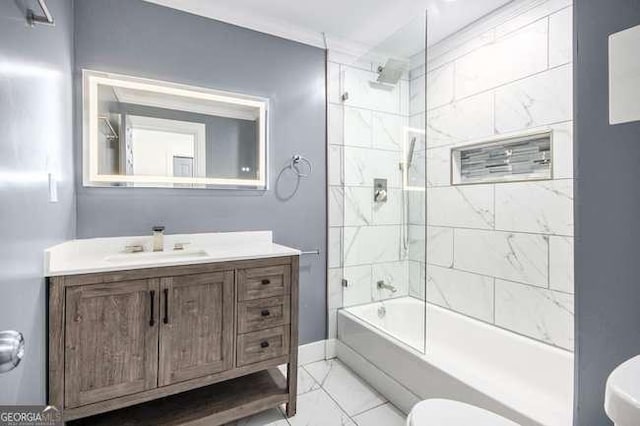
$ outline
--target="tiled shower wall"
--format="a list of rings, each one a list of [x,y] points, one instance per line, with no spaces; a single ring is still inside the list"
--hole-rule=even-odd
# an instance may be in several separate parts
[[[427,212],[415,212],[412,224],[426,216],[427,228],[427,301],[432,303],[564,349],[573,350],[574,291],[573,284],[572,46],[572,1],[562,0],[534,1],[518,1],[430,48],[426,68],[423,54],[416,55],[410,77],[410,123],[419,128],[427,118]],[[454,186],[450,183],[450,148],[480,141],[484,138],[527,131],[533,129],[551,129],[553,133],[553,180]],[[411,295],[423,297],[420,286],[411,285]],[[427,83],[428,104],[426,112],[424,97],[425,78]],[[416,258],[412,263],[415,270],[419,270]],[[412,209],[424,204],[414,202]]]
[[[329,63],[329,245],[329,339],[336,336],[336,310],[343,306],[351,306],[408,294],[408,270],[407,253],[403,251],[403,203],[402,175],[399,165],[402,160],[403,132],[408,122],[409,96],[408,79],[402,79],[394,86],[382,87],[371,83],[376,81],[378,63],[358,61],[330,52]],[[388,179],[388,201],[384,203],[374,202],[374,182],[376,178]],[[376,283],[381,280],[396,288],[396,292],[378,289]],[[343,289],[341,282],[343,276],[349,285]]]

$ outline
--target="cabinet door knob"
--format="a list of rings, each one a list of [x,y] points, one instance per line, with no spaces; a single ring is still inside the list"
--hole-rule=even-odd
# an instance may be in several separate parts
[[[266,317],[270,315],[270,311],[266,309],[261,311],[261,316]]]
[[[271,281],[268,279],[263,279],[261,282],[262,285],[266,285],[270,284]]]
[[[261,348],[268,348],[270,346],[268,341],[262,341],[260,344]]]

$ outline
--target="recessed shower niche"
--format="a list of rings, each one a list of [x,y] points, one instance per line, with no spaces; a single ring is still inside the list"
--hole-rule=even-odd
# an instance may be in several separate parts
[[[482,142],[451,149],[451,181],[452,185],[517,181],[551,179],[553,175],[552,152],[552,131],[544,131],[497,138]]]

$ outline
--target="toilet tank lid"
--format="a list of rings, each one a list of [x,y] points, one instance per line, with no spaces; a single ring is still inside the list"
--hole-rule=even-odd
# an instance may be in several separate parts
[[[478,426],[518,426],[518,424],[489,411],[462,402],[443,399],[429,399],[416,404],[411,411],[408,424],[410,426],[467,426],[471,425]]]

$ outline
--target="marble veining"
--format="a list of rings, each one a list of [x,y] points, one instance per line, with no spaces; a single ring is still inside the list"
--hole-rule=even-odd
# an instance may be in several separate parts
[[[372,145],[373,135],[372,124],[373,116],[371,111],[357,108],[345,107],[344,110],[344,145],[348,146],[371,147]]]
[[[450,63],[433,70],[428,73],[426,77],[426,82],[429,93],[427,100],[427,108],[430,110],[450,103],[454,101],[455,73],[455,68],[454,63]],[[415,113],[424,109],[424,87],[422,87],[423,91],[421,100],[422,104],[415,109]]]
[[[395,297],[403,296],[408,294],[408,263],[405,261],[397,261],[399,262],[377,263],[372,265],[372,279],[371,283],[373,300],[377,301]],[[396,288],[395,293],[388,289],[377,289],[377,281],[383,281],[383,282]]]
[[[353,416],[385,403],[386,401],[383,397],[376,392],[371,390],[361,379],[350,371],[341,363],[337,360],[329,360],[327,361],[321,361],[307,365],[305,368],[318,383],[335,399],[343,401],[343,408],[348,415]]]
[[[451,184],[450,170],[451,164],[451,153],[450,148],[446,147],[441,148],[436,148],[428,149],[426,154],[427,186],[431,187],[436,186],[447,186]]]
[[[571,179],[561,180],[506,184],[496,186],[495,201],[496,205],[495,220],[496,229],[511,231],[527,232],[557,235],[573,235],[573,183]]]
[[[453,266],[454,228],[429,226],[427,228],[427,255],[426,259],[429,264],[441,266],[449,268]]]
[[[455,145],[472,141],[494,134],[493,93],[486,92],[432,110],[427,113],[427,131],[428,147],[433,148],[448,145]]]
[[[482,229],[492,229],[494,225],[494,193],[492,185],[475,185],[471,186],[441,187],[427,188],[427,220],[430,225],[441,226],[464,227]]]
[[[329,104],[328,109],[328,143],[331,145],[343,145],[344,141],[344,107],[341,105]]]
[[[289,425],[294,426],[355,426],[355,424],[350,418],[334,401],[324,390],[318,389],[298,397],[296,416],[288,419]]]
[[[551,236],[549,240],[550,259],[549,272],[550,288],[558,291],[574,294],[574,237]]]
[[[403,146],[403,129],[407,122],[407,118],[402,116],[377,112],[374,112],[372,116],[372,129],[373,147],[379,149],[397,151],[401,151]]]
[[[398,165],[400,161],[400,153],[398,152],[345,146],[344,151],[344,178],[346,186],[373,186],[373,180],[376,178],[384,178],[388,180],[388,186],[391,188],[401,188],[401,174]]]
[[[427,269],[427,301],[487,322],[493,322],[493,312],[494,278],[430,265]]]
[[[349,187],[345,187],[344,222],[345,226],[360,226],[372,224],[372,206],[373,202],[372,198],[373,188]]]
[[[495,128],[497,133],[504,133],[571,120],[573,114],[572,105],[573,101],[572,92],[572,65],[566,65],[499,88],[495,93]]]
[[[573,350],[574,339],[573,334],[573,322],[574,316],[572,295],[515,283],[496,280],[496,299],[495,318],[496,324],[523,334],[569,350]]]
[[[456,98],[463,98],[542,71],[547,68],[547,34],[548,28],[546,20],[541,20],[514,32],[499,38],[494,42],[481,47],[456,61],[455,74],[455,82]]]
[[[403,223],[402,212],[402,202],[408,202],[408,200],[402,197],[409,197],[408,193],[400,189],[388,189],[388,200],[385,202],[375,202],[372,200],[373,188],[367,188],[368,192],[368,199],[372,206],[372,222],[376,225],[400,225]],[[409,205],[409,212],[413,208]]]
[[[343,307],[343,286],[342,288],[343,268],[330,268],[328,271],[327,282],[328,290],[327,288],[328,298],[328,309],[335,309]]]
[[[573,23],[573,7],[567,7],[549,17],[549,66],[554,67],[568,63],[572,61],[573,47],[572,39]]]
[[[328,201],[329,205],[329,217],[328,219],[330,227],[343,226],[344,224],[344,191],[343,187],[339,186],[329,186],[329,197]]]
[[[426,285],[426,264],[422,262],[418,261],[409,261],[409,295],[416,298],[423,300],[425,299]]]
[[[343,147],[335,145],[330,145],[328,154],[329,158],[328,171],[328,179],[329,185],[334,186],[339,186],[344,184],[343,169]]]
[[[351,306],[370,302],[373,300],[372,289],[372,267],[368,264],[357,266],[345,267],[343,273],[344,277],[347,281],[347,287],[343,287],[343,300],[344,306]]]
[[[539,235],[465,229],[455,229],[454,236],[454,268],[461,270],[544,287],[548,286],[548,236]]]

